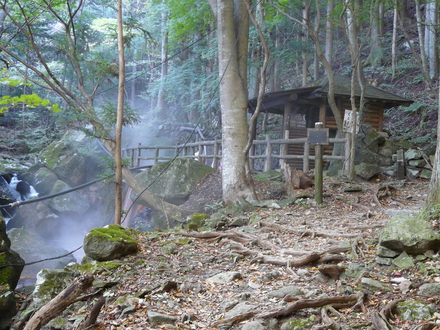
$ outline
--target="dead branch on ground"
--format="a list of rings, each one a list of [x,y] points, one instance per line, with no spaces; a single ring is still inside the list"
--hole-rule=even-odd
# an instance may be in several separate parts
[[[80,277],[66,288],[34,314],[25,326],[24,330],[35,330],[39,329],[46,324],[60,313],[72,303],[76,301],[77,297],[91,286],[93,281],[93,277],[90,273]]]

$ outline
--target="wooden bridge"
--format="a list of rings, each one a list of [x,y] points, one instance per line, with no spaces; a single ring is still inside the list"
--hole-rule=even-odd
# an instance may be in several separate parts
[[[271,139],[268,135],[265,140],[254,140],[250,152],[251,168],[258,172],[281,168],[283,164],[288,163],[297,169],[307,172],[314,167],[314,146],[309,143],[307,138],[285,139]],[[132,167],[151,166],[158,162],[163,162],[171,160],[177,155],[178,158],[191,158],[203,162],[212,167],[217,169],[221,168],[221,140],[215,140],[213,141],[201,141],[184,144],[179,144],[175,146],[143,146],[140,144],[136,147],[124,148],[122,154],[123,158],[128,159]],[[343,156],[324,155],[324,161],[337,160],[345,162],[348,156],[348,152],[343,152]],[[346,150],[345,146],[347,141],[345,138],[330,138],[329,141],[333,148],[335,144],[342,144],[342,151]],[[288,155],[287,151],[291,145],[299,145],[303,151],[302,154]]]

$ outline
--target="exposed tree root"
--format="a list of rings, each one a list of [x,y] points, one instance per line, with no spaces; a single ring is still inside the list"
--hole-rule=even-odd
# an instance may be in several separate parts
[[[350,307],[352,303],[356,306],[360,298],[360,296],[364,297],[364,295],[361,291],[360,293],[352,295],[347,296],[335,297],[331,297],[319,299],[304,299],[298,300],[292,303],[282,307],[273,309],[269,311],[263,312],[256,315],[257,318],[267,319],[268,318],[284,317],[288,316],[297,311],[301,309],[308,308],[312,308],[323,307],[327,305],[333,305],[334,308]]]

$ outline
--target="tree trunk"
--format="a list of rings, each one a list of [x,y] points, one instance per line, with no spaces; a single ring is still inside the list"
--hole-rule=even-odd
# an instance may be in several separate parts
[[[115,135],[115,149],[114,153],[115,167],[115,213],[114,224],[120,224],[122,212],[122,158],[121,149],[122,131],[123,121],[124,99],[125,66],[124,43],[122,9],[122,0],[118,0],[117,7],[117,20],[118,28],[117,26],[118,36],[118,50],[119,66],[117,112]]]
[[[226,204],[234,203],[239,198],[251,199],[253,194],[250,186],[246,179],[245,166],[245,159],[242,154],[246,146],[248,129],[247,120],[247,104],[248,100],[247,89],[247,56],[249,25],[247,9],[243,1],[224,0],[210,1],[217,19],[217,28],[220,86],[220,99],[222,123],[222,156],[222,182],[223,198]]]
[[[438,212],[440,209],[440,120],[438,120],[437,129],[437,140],[435,156],[433,167],[432,175],[430,181],[428,191],[427,198],[422,211],[419,216],[425,220],[429,220],[431,215]],[[439,100],[438,105],[438,115],[440,119],[440,102]],[[439,94],[437,99],[440,100],[440,91],[440,87],[438,91]]]
[[[392,51],[391,55],[392,61],[392,81],[394,81],[396,71],[397,61],[397,50],[396,52],[397,46],[397,32],[398,6],[397,2],[394,3],[393,19],[393,23],[392,42]]]
[[[325,53],[325,57],[330,66],[332,65],[333,45],[333,24],[331,18],[334,8],[334,1],[332,0],[328,0],[327,6],[327,10],[326,31],[326,36]]]
[[[437,76],[438,72],[438,65],[437,32],[438,16],[436,15],[438,6],[436,1],[427,1],[425,8],[425,14],[426,18],[425,23],[425,50],[428,62],[429,74],[430,78],[432,79]]]
[[[157,113],[159,118],[163,120],[167,119],[167,113],[165,105],[165,80],[168,74],[168,61],[166,60],[168,55],[168,32],[166,27],[167,17],[167,12],[164,10],[162,13],[162,17],[161,24],[162,30],[161,53],[161,75],[158,95],[157,102]]]

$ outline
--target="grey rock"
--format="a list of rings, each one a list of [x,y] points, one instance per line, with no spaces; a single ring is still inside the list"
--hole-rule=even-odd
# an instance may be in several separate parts
[[[379,241],[380,245],[396,251],[405,251],[411,254],[422,254],[428,250],[437,250],[440,246],[440,234],[432,230],[429,222],[415,217],[395,216],[389,221],[387,225],[380,234]]]
[[[391,258],[397,257],[399,254],[400,253],[394,250],[390,249],[380,245],[377,247],[376,254],[376,255],[380,257]]]
[[[422,158],[422,155],[420,151],[415,149],[410,149],[405,152],[405,158],[407,161],[411,160],[418,159]]]
[[[422,159],[413,159],[408,161],[408,165],[419,168],[423,168],[426,164],[426,163],[427,162]]]
[[[372,279],[363,277],[361,280],[361,288],[371,293],[380,292],[391,292],[393,291],[393,287],[384,284],[379,281]]]
[[[406,174],[410,179],[414,179],[418,177],[421,171],[418,168],[410,167],[407,166],[406,169]]]
[[[293,296],[299,296],[303,294],[303,291],[299,288],[295,286],[288,286],[272,291],[267,294],[270,297],[283,298],[288,295]]]
[[[147,313],[149,320],[153,325],[164,324],[174,324],[178,319],[177,317],[170,315],[159,313],[158,312],[148,311]]]
[[[420,173],[420,178],[425,179],[431,179],[432,175],[432,171],[429,169],[423,169]]]
[[[380,257],[376,257],[376,259],[375,259],[377,264],[381,265],[390,266],[393,264],[393,260],[392,258]]]
[[[417,294],[422,296],[429,297],[439,296],[440,294],[440,283],[425,283],[427,284],[423,284],[419,289]]]
[[[257,306],[249,304],[245,302],[242,302],[238,304],[233,308],[226,313],[225,314],[225,318],[227,319],[241,315],[242,315],[255,310],[257,307]]]
[[[232,272],[228,272],[220,273],[209,278],[205,281],[212,283],[224,284],[229,283],[237,279],[239,279],[242,277],[241,273],[234,271],[230,271]]]
[[[265,330],[266,328],[260,322],[256,321],[252,321],[247,323],[240,329],[243,330]]]
[[[414,263],[412,257],[410,257],[404,250],[398,257],[393,260],[393,264],[397,266],[400,269],[404,269],[409,268],[414,266]]]
[[[357,175],[366,180],[368,180],[372,178],[372,177],[381,173],[381,170],[379,166],[375,164],[372,164],[362,163],[358,165],[355,165],[355,170]]]

